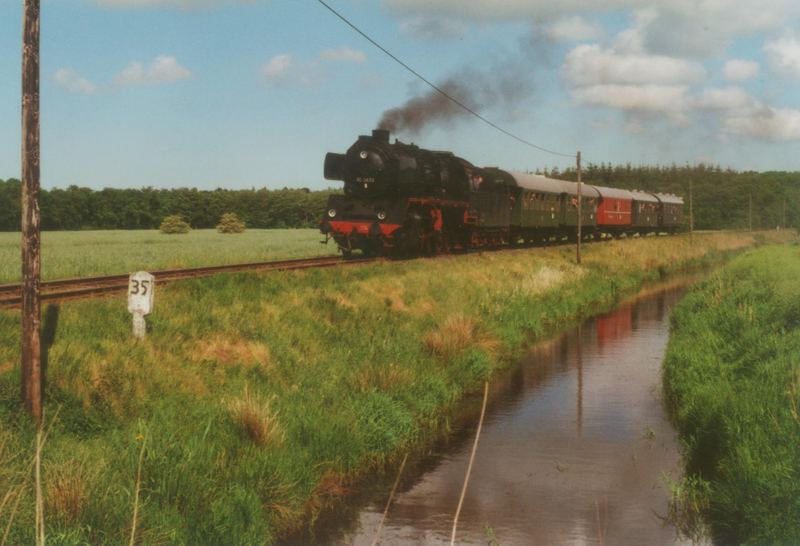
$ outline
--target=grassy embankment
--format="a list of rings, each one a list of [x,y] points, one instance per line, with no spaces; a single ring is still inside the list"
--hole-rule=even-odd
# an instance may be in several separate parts
[[[713,537],[723,544],[800,544],[800,354],[800,246],[765,248],[738,258],[686,296],[673,315],[673,330],[665,363],[664,382],[667,397],[673,407],[685,452],[687,477],[675,487],[676,498],[675,515],[691,534],[703,533],[702,519],[708,523]]]
[[[42,242],[43,278],[51,279],[125,273],[140,270],[191,267],[319,256],[337,253],[336,246],[318,244],[324,238],[316,229],[257,230],[253,229],[237,235],[220,234],[213,230],[195,230],[185,235],[165,235],[155,230],[125,231],[98,231],[44,232]],[[0,283],[18,282],[21,277],[20,252],[20,234],[0,232]]]
[[[621,241],[586,246],[583,267],[573,266],[573,246],[276,274],[232,274],[174,284],[159,290],[147,340],[136,344],[130,337],[130,317],[121,298],[65,304],[61,309],[56,337],[49,351],[48,415],[61,408],[44,449],[45,517],[50,542],[108,544],[128,541],[138,456],[145,441],[138,536],[143,543],[265,544],[297,527],[346,492],[347,484],[424,445],[432,432],[446,427],[447,409],[520,352],[529,340],[557,330],[578,318],[610,308],[620,298],[637,290],[644,282],[688,266],[709,263],[755,242],[749,234],[725,234]],[[31,543],[35,519],[29,467],[32,430],[18,409],[18,314],[0,311],[0,514],[1,532],[18,502],[8,544]]]

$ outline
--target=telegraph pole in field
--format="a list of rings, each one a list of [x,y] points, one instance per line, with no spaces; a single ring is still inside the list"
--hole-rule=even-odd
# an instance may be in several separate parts
[[[41,423],[42,415],[43,381],[41,365],[41,304],[39,295],[40,283],[40,213],[38,201],[40,188],[40,122],[39,118],[40,50],[40,0],[24,0],[24,11],[22,65],[22,133],[21,166],[22,189],[21,193],[22,271],[22,350],[21,354],[22,394],[24,406],[37,423]]]
[[[752,224],[752,191],[749,195],[748,220],[749,230],[751,233],[753,229]]]
[[[581,250],[582,228],[582,177],[581,154],[579,150],[576,157],[577,165],[577,236],[576,257],[576,261],[579,266],[581,263]]]

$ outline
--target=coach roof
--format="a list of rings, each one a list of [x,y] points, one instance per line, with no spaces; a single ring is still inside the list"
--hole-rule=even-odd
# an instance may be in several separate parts
[[[598,186],[593,186],[600,194],[604,198],[632,200],[633,197],[630,191],[613,188]]]
[[[521,188],[533,191],[561,194],[566,191],[563,186],[563,181],[536,174],[516,173],[511,173],[517,184]]]
[[[645,192],[633,190],[630,192],[632,195],[634,200],[638,202],[643,202],[658,203],[659,201],[655,195]]]
[[[662,203],[673,204],[678,204],[683,205],[684,203],[683,198],[673,194],[669,194],[657,193],[655,195]]]
[[[540,175],[521,173],[511,173],[519,187],[528,190],[549,193],[577,195],[577,184],[573,182],[560,180],[547,177]],[[583,184],[582,192],[583,196],[596,197],[600,194],[591,186]]]

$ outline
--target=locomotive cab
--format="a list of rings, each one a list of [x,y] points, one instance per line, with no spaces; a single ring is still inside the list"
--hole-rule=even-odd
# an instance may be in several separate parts
[[[348,150],[345,154],[330,153],[326,155],[324,173],[325,179],[343,181],[345,195],[357,198],[393,198],[402,193],[403,188],[412,184],[416,178],[418,167],[415,158],[398,152],[397,148],[401,144],[390,145],[388,131],[374,130],[372,136],[361,136]]]

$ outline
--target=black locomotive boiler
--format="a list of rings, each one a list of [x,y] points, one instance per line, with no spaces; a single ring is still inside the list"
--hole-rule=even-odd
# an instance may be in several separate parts
[[[577,184],[538,175],[512,173],[496,168],[479,168],[450,152],[428,150],[398,141],[390,144],[389,131],[375,130],[371,136],[360,136],[345,154],[327,153],[324,170],[325,179],[344,181],[344,194],[330,196],[320,230],[336,242],[346,257],[357,249],[364,254],[433,254],[450,250],[504,245],[521,241],[536,242],[577,238]],[[627,191],[584,184],[581,199],[583,233],[587,238],[676,231],[683,223],[683,201],[678,196]]]

